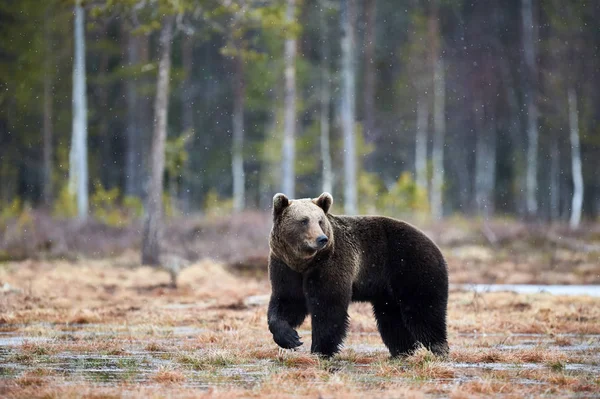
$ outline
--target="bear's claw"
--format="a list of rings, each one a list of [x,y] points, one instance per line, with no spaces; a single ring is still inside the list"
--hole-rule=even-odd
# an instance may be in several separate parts
[[[300,346],[304,343],[301,342],[298,334],[295,330],[290,327],[284,329],[282,328],[277,331],[273,332],[273,337],[275,342],[281,347],[285,349],[292,349]]]

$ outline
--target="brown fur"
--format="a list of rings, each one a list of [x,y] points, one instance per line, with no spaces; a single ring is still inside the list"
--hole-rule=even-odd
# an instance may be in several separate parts
[[[313,338],[311,351],[327,355],[337,352],[344,338],[348,322],[347,307],[351,301],[367,301],[372,303],[382,337],[393,356],[408,353],[421,343],[437,353],[447,353],[446,332],[446,311],[448,291],[448,280],[446,264],[437,246],[419,230],[409,224],[389,218],[373,216],[336,216],[328,213],[333,201],[330,194],[324,193],[317,199],[288,200],[282,193],[274,196],[274,223],[270,238],[271,251],[269,269],[273,292],[269,308],[269,327],[277,343],[283,347],[295,347],[301,344],[295,329],[310,312],[313,323]]]

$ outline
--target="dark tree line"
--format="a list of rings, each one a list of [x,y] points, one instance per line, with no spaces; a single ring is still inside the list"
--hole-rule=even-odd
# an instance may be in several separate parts
[[[416,209],[437,218],[454,213],[483,215],[506,214],[536,219],[569,221],[576,227],[580,218],[595,219],[600,212],[600,95],[598,89],[600,57],[600,2],[547,0],[496,0],[469,2],[458,0],[363,0],[181,1],[178,8],[168,1],[83,1],[87,114],[86,159],[77,157],[77,106],[74,73],[78,44],[74,18],[77,1],[48,0],[43,7],[35,0],[11,0],[0,5],[0,206],[6,207],[15,200],[51,209],[68,198],[68,186],[79,181],[71,165],[83,161],[89,170],[88,190],[120,188],[118,202],[128,197],[143,198],[147,211],[160,206],[163,191],[180,211],[199,211],[218,204],[237,210],[268,207],[273,193],[284,189],[297,197],[314,196],[323,188],[330,190],[349,213],[372,210],[398,214]],[[166,24],[172,24],[168,45],[164,42]],[[157,77],[169,61],[166,80]],[[398,203],[393,200],[404,195],[411,200]]]

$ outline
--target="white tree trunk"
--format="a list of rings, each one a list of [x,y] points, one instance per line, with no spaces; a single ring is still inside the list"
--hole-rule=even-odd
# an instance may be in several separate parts
[[[426,193],[427,191],[427,150],[429,111],[429,104],[427,100],[427,96],[422,91],[419,96],[417,107],[415,154],[415,169],[417,186]]]
[[[331,165],[330,138],[330,111],[331,89],[330,62],[330,54],[329,31],[326,19],[326,9],[324,5],[320,12],[321,50],[321,71],[320,132],[320,146],[322,165],[322,191],[332,193],[333,187],[333,175]]]
[[[232,162],[233,184],[233,205],[235,213],[243,210],[245,205],[245,178],[243,152],[244,132],[244,116],[245,88],[243,60],[241,54],[235,55],[234,64],[235,72],[233,118],[233,147]]]
[[[445,128],[445,87],[444,62],[441,54],[439,54],[434,66],[434,104],[433,108],[434,130],[432,154],[432,163],[433,171],[431,201],[431,207],[432,215],[435,220],[440,220],[443,216],[443,196],[444,170],[444,154]]]
[[[192,149],[195,134],[194,129],[194,99],[192,95],[192,73],[194,64],[193,55],[193,38],[187,35],[182,38],[181,45],[182,66],[184,75],[180,92],[182,105],[181,114],[182,130],[185,134],[190,136],[185,145],[185,150],[189,154],[182,167],[181,185],[179,194],[182,206],[185,212],[189,213],[191,206],[191,198],[194,185],[195,175],[191,169],[191,158],[189,155]]]
[[[375,59],[376,37],[376,0],[365,0],[364,5],[364,28],[365,32],[364,43],[364,78],[363,105],[364,113],[363,132],[366,142],[371,143],[375,142],[375,92],[376,76]]]
[[[87,217],[88,211],[88,176],[87,153],[87,110],[86,87],[85,54],[85,44],[84,11],[81,5],[81,0],[77,0],[75,7],[74,32],[74,40],[75,44],[73,70],[73,85],[72,102],[73,106],[72,139],[70,153],[69,178],[69,191],[76,196],[77,200],[78,217],[83,220]]]
[[[536,100],[537,90],[537,78],[536,53],[535,44],[537,40],[537,29],[534,25],[533,14],[533,0],[522,0],[523,48],[526,68],[525,89],[525,97],[527,117],[527,135],[528,139],[527,156],[526,189],[526,196],[527,212],[529,216],[536,216],[538,209],[538,203],[537,196],[538,188],[537,173],[538,141],[538,113]]]
[[[493,191],[495,186],[496,164],[496,134],[494,125],[491,121],[487,120],[480,123],[477,131],[476,152],[475,181],[475,200],[478,213],[486,217],[490,216],[494,212]]]
[[[139,128],[137,122],[137,111],[138,103],[136,81],[132,78],[126,79],[125,88],[127,112],[126,129],[125,183],[125,194],[129,196],[139,196],[140,174],[142,168],[141,161],[141,152]],[[131,68],[138,63],[138,47],[139,43],[128,25],[122,28],[127,31],[127,65]]]
[[[431,187],[431,213],[434,220],[440,220],[443,216],[443,192],[444,176],[445,172],[444,168],[445,122],[445,87],[444,62],[441,50],[441,34],[439,26],[439,0],[433,0],[430,5],[431,9],[429,15],[428,27],[431,52],[430,51],[433,74],[433,131],[432,165],[433,173]]]
[[[53,195],[53,181],[52,177],[53,167],[53,88],[52,55],[52,45],[50,27],[51,15],[49,6],[47,6],[45,16],[44,26],[45,32],[44,74],[43,87],[43,159],[44,170],[42,174],[43,200],[44,205],[47,209],[51,206]]]
[[[341,116],[344,141],[344,210],[346,214],[356,214],[358,210],[357,201],[357,173],[355,139],[355,41],[354,36],[356,0],[342,0],[341,7],[341,22],[342,26],[341,51],[342,74],[341,97]]]
[[[162,231],[162,205],[163,179],[165,163],[165,145],[167,134],[167,126],[169,95],[169,83],[170,79],[173,20],[173,16],[167,16],[163,18],[159,44],[159,59],[156,95],[154,106],[154,126],[151,152],[150,175],[148,186],[148,194],[146,203],[144,227],[142,243],[142,265],[160,265],[160,242]]]
[[[578,123],[578,111],[576,94],[574,89],[571,86],[568,91],[569,124],[570,128],[571,157],[572,161],[572,174],[574,191],[573,192],[570,222],[570,226],[573,230],[578,227],[580,223],[582,210],[584,190],[583,181],[581,155]]]
[[[560,154],[558,142],[558,138],[554,137],[551,145],[550,176],[550,217],[551,221],[555,221],[559,219],[560,215]]]
[[[291,198],[295,198],[295,139],[296,117],[296,69],[295,65],[296,61],[296,37],[288,37],[285,41],[284,57],[285,63],[285,87],[284,106],[285,110],[284,117],[284,132],[282,154],[282,191]],[[295,0],[287,0],[286,23],[291,24],[295,22]]]

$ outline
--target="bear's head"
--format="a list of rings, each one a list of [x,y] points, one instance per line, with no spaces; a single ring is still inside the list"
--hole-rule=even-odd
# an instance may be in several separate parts
[[[302,199],[290,200],[283,194],[279,193],[273,197],[273,227],[271,232],[270,245],[274,254],[293,269],[300,272],[304,270],[316,255],[330,247],[333,242],[333,230],[327,214],[333,202],[332,194],[324,193],[314,199]]]

